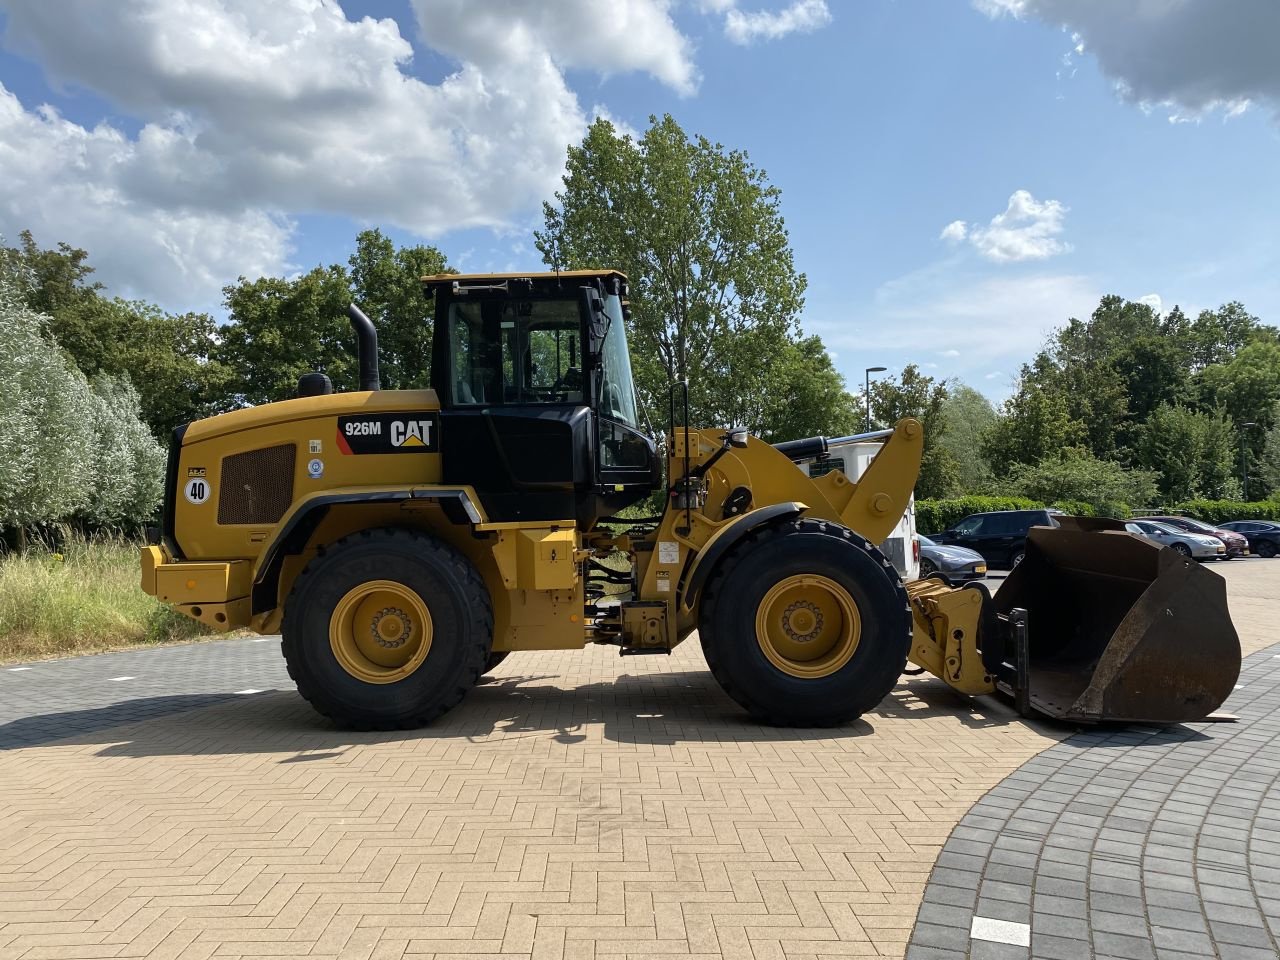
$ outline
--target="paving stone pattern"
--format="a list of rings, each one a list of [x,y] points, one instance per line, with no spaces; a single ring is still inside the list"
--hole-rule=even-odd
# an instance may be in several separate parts
[[[111,957],[499,957],[508,960],[670,957],[790,959],[860,956],[902,957],[930,869],[946,837],[968,808],[1007,774],[1064,734],[1025,723],[997,701],[967,702],[929,678],[908,678],[864,720],[836,730],[782,730],[751,724],[710,678],[696,641],[666,657],[620,658],[611,649],[515,654],[440,722],[420,731],[362,734],[334,730],[281,681],[278,645],[234,640],[31,666],[31,671],[0,673],[1,733],[10,747],[0,757],[0,960]],[[148,703],[165,716],[130,717]],[[236,690],[274,685],[275,691],[236,696]]]
[[[42,744],[127,723],[206,706],[235,697],[241,689],[294,689],[281,657],[279,638],[252,638],[158,647],[0,667],[0,750]]]
[[[1237,690],[1224,708],[1240,715],[1238,724],[1207,723],[1165,728],[1097,729],[1075,735],[1042,753],[1004,780],[969,811],[949,837],[928,883],[907,954],[908,960],[1080,960],[1110,958],[1134,960],[1276,960],[1280,955],[1280,644],[1248,657]],[[1030,947],[971,938],[975,916],[1030,925]]]

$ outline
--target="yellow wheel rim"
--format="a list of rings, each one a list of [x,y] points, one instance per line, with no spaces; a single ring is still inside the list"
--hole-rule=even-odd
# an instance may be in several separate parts
[[[432,618],[425,604],[416,592],[402,584],[391,581],[379,580],[364,583],[351,589],[338,603],[331,616],[329,630],[331,648],[340,665],[351,675],[364,682],[381,684],[392,683],[409,676],[423,663],[431,647],[433,633]]]
[[[795,575],[783,579],[770,589],[758,605],[755,622],[757,640],[762,651],[776,668],[794,677],[816,679],[832,675],[847,664],[856,650],[861,636],[861,620],[856,603],[846,590],[832,579],[818,575]]]

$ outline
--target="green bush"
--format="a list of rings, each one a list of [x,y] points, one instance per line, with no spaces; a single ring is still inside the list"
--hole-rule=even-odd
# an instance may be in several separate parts
[[[1092,517],[1101,515],[1106,516],[1113,515],[1104,510],[1100,513],[1093,504],[1087,502],[1074,500],[1056,500],[1050,505],[1068,515]]]
[[[1218,523],[1236,520],[1280,520],[1280,500],[1247,502],[1231,500],[1189,500],[1177,504],[1173,509],[1209,523]]]
[[[1032,509],[1043,507],[1043,503],[1020,497],[969,496],[960,498],[936,500],[917,500],[915,504],[917,530],[926,533],[937,533],[948,529],[968,515],[995,511]]]

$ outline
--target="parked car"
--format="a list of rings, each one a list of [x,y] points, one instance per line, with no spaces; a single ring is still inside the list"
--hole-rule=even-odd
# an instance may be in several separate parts
[[[1227,548],[1222,540],[1213,536],[1189,532],[1167,524],[1142,518],[1126,522],[1125,527],[1128,532],[1136,534],[1161,546],[1168,546],[1184,556],[1200,560],[1225,558]]]
[[[982,555],[965,547],[942,545],[925,536],[919,536],[920,551],[919,574],[922,579],[935,574],[941,575],[948,583],[965,582],[984,578],[988,569],[987,564]]]
[[[1053,515],[1061,511],[1037,509],[1033,510],[1002,511],[969,515],[948,530],[928,536],[937,544],[964,547],[979,553],[991,567],[998,569],[1010,569],[1020,563],[1024,556],[1027,533],[1032,526],[1059,526]]]
[[[1193,518],[1182,516],[1146,516],[1133,519],[1160,523],[1175,527],[1185,532],[1219,538],[1226,547],[1225,558],[1245,557],[1249,552],[1248,541],[1243,535],[1230,530],[1219,528]]]
[[[1247,539],[1250,552],[1266,558],[1271,558],[1280,554],[1280,524],[1268,521],[1230,521],[1219,525],[1224,529],[1244,535]]]

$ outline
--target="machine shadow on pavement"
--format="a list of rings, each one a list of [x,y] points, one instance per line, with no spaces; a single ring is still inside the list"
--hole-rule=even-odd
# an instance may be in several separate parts
[[[100,756],[137,756],[283,754],[282,763],[339,757],[348,747],[387,743],[450,740],[469,741],[547,739],[569,747],[593,739],[622,744],[666,745],[727,742],[792,743],[838,742],[874,734],[877,719],[942,718],[976,730],[1028,723],[1049,737],[1062,738],[1081,728],[1074,725],[1020,718],[1009,704],[992,697],[966,699],[932,678],[904,678],[877,707],[853,723],[827,728],[768,727],[752,721],[722,692],[709,672],[695,670],[629,674],[572,687],[557,674],[513,674],[485,677],[457,709],[436,723],[420,729],[363,732],[338,730],[291,690],[274,690],[250,695],[204,694],[134,699],[100,708],[27,717],[0,726],[0,751],[52,744],[103,744]],[[1203,736],[1188,727],[1174,727],[1191,739]]]

